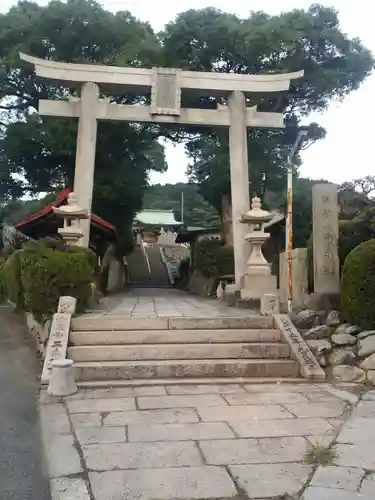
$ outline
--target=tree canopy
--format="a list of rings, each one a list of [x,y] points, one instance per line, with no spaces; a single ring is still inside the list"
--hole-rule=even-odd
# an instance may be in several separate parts
[[[245,19],[211,8],[200,10],[190,10],[179,15],[176,20],[167,25],[163,35],[165,63],[187,69],[240,74],[271,72],[288,72],[304,69],[304,79],[292,83],[290,91],[279,97],[266,99],[258,103],[258,110],[285,111],[285,129],[280,131],[264,130],[249,130],[248,152],[252,193],[263,197],[267,190],[280,192],[284,185],[286,159],[296,138],[301,125],[313,111],[324,111],[332,100],[341,100],[350,92],[358,88],[372,70],[374,63],[372,55],[357,38],[351,39],[340,30],[338,16],[334,9],[315,4],[307,10],[299,9],[273,16],[262,12],[253,12]],[[206,199],[220,209],[220,193],[230,194],[228,140],[227,134],[211,128],[193,137],[186,146],[191,161],[189,171],[190,178],[199,184]],[[305,144],[325,137],[325,130],[316,123],[310,123]],[[298,156],[295,164],[301,163]]]
[[[161,64],[185,69],[242,74],[305,70],[305,78],[293,83],[290,91],[280,96],[261,99],[256,103],[259,110],[285,111],[285,129],[280,131],[249,130],[249,155],[252,192],[264,196],[268,192],[281,193],[283,189],[285,161],[301,125],[313,111],[324,111],[331,100],[339,100],[360,85],[373,68],[374,62],[371,54],[358,39],[351,39],[340,30],[337,11],[315,4],[305,11],[300,9],[274,16],[261,12],[253,12],[245,19],[210,8],[184,12],[166,26],[162,33],[155,34],[149,24],[139,21],[126,10],[111,14],[93,0],[53,0],[44,8],[31,1],[22,1],[0,17],[0,197],[6,200],[18,198],[25,194],[50,193],[73,184],[77,124],[75,120],[40,117],[36,112],[39,98],[65,99],[76,94],[75,90],[35,78],[31,69],[20,61],[18,54],[20,50],[38,57],[67,62],[149,67]],[[121,235],[127,233],[134,213],[141,208],[150,170],[164,171],[167,166],[159,137],[184,138],[190,160],[189,175],[192,182],[198,186],[205,200],[219,211],[222,196],[230,192],[228,131],[212,128],[190,127],[182,131],[169,126],[142,125],[122,122],[99,124],[97,146],[93,210],[116,225]],[[213,108],[226,102],[211,96],[201,97],[183,96],[183,106]],[[144,104],[148,97],[127,93],[108,96],[112,102]],[[325,130],[316,123],[310,123],[306,142],[324,138]]]
[[[75,90],[36,79],[31,69],[20,61],[18,53],[22,51],[43,58],[76,63],[93,63],[140,66],[150,66],[157,63],[160,45],[150,26],[137,20],[128,12],[109,13],[92,0],[69,0],[65,2],[53,1],[43,8],[32,2],[21,2],[0,17],[0,102],[3,128],[0,139],[1,194],[4,199],[17,198],[26,193],[52,192],[73,184],[77,125],[77,120],[42,118],[36,113],[39,98],[66,98],[75,94]],[[143,193],[147,185],[147,175],[150,170],[164,171],[166,167],[163,148],[157,140],[161,131],[156,127],[122,122],[112,123],[99,123],[98,132],[93,209],[120,229],[129,226],[135,211],[141,208]],[[115,103],[139,103],[140,96],[125,94],[108,97]]]

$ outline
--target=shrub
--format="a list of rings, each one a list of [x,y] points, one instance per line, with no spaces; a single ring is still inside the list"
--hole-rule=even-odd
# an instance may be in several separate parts
[[[375,238],[360,244],[347,255],[342,269],[341,284],[341,306],[345,320],[353,324],[357,324],[366,329],[370,329],[375,328]]]
[[[217,278],[221,276],[234,274],[234,258],[233,247],[224,245],[220,240],[202,240],[196,244],[194,252],[193,261],[194,268],[201,272],[202,275],[209,278]]]
[[[14,303],[17,309],[24,309],[25,304],[24,303],[23,287],[21,277],[21,263],[20,258],[23,250],[16,250],[6,259],[3,269],[4,279],[6,286],[7,295],[10,300]]]
[[[58,301],[60,296],[68,295],[77,298],[77,312],[83,311],[91,295],[91,284],[94,280],[95,269],[97,260],[94,252],[88,249],[77,247],[69,247],[52,240],[45,240],[38,242],[29,242],[20,250],[15,251],[8,259],[4,267],[8,295],[11,301],[15,303],[17,308],[31,312],[37,317],[47,316],[56,312]]]
[[[7,298],[8,294],[7,293],[7,289],[5,276],[4,269],[5,264],[5,260],[0,260],[0,303],[4,302]]]
[[[60,296],[68,295],[77,298],[77,312],[82,311],[86,306],[91,295],[91,284],[94,280],[95,263],[93,253],[86,249],[69,247],[62,250],[39,244],[25,245],[20,255],[21,269],[21,278],[24,296],[24,309],[32,312],[36,315],[53,314],[56,310]]]

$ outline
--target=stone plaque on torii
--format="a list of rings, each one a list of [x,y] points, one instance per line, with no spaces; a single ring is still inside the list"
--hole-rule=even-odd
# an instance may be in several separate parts
[[[245,238],[247,232],[246,228],[240,221],[241,216],[249,210],[250,205],[247,140],[247,127],[264,128],[284,128],[283,113],[265,112],[257,112],[257,106],[248,107],[246,98],[259,97],[288,91],[292,80],[303,77],[303,71],[281,74],[246,75],[187,71],[170,68],[162,68],[142,69],[138,68],[65,63],[40,59],[21,53],[20,58],[34,66],[35,73],[39,77],[75,86],[81,87],[80,98],[72,98],[68,101],[54,100],[39,100],[39,113],[43,115],[78,118],[79,122],[77,140],[74,189],[81,207],[91,212],[94,177],[97,125],[97,120],[118,120],[132,122],[171,123],[229,127],[229,148],[231,187],[234,255],[236,284],[240,285],[241,279],[246,273],[246,267],[249,251]],[[216,110],[181,108],[181,92],[190,90],[205,95],[228,96],[228,106],[218,105]],[[99,99],[99,85],[103,93],[108,87],[113,95],[120,87],[122,94],[129,90],[143,93],[151,93],[151,106],[111,104],[108,99]],[[82,228],[84,235],[80,244],[87,247],[89,241],[90,221],[83,221]]]

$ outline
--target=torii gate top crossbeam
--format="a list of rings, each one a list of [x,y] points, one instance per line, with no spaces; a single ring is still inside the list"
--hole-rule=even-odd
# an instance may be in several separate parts
[[[275,93],[289,90],[291,80],[303,77],[304,71],[290,73],[249,75],[220,73],[210,72],[186,71],[170,68],[160,68],[144,69],[129,67],[65,63],[37,58],[20,52],[20,58],[34,66],[36,75],[43,78],[65,82],[75,85],[81,85],[86,82],[108,85],[116,87],[121,86],[123,90],[129,89],[148,92],[153,86],[156,77],[162,75],[166,78],[177,78],[179,89],[192,89],[204,92],[208,91],[213,94],[226,95],[234,91],[240,91],[248,95],[254,93],[258,94]]]

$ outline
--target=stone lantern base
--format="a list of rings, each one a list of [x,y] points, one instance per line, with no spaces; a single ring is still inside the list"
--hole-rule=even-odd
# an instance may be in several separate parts
[[[243,276],[241,282],[241,287],[240,291],[241,299],[259,299],[265,294],[271,293],[276,295],[277,291],[277,277],[273,275],[257,275],[253,274]]]

